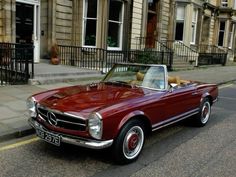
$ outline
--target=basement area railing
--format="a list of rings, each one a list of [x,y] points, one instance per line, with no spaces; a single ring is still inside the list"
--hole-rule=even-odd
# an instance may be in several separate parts
[[[75,66],[83,68],[93,69],[102,71],[106,71],[112,67],[115,63],[122,62],[127,63],[125,62],[130,62],[150,64],[165,64],[170,69],[172,69],[172,57],[173,53],[171,52],[162,51],[158,51],[154,49],[132,50],[125,51],[109,50],[97,48],[90,48],[75,46],[71,46],[59,45],[59,53],[61,60],[61,64],[66,65]]]
[[[137,37],[135,38],[136,42],[136,48],[137,50],[146,49],[154,49],[158,51],[171,52],[173,52],[171,48],[169,47],[164,43],[163,43],[152,37]]]
[[[225,65],[227,60],[228,50],[225,48],[221,48],[217,46],[212,45],[208,45],[203,44],[196,46],[191,46],[193,47],[198,51],[199,55],[198,60],[198,64],[199,66],[204,65],[211,65],[220,64],[224,66]]]
[[[33,78],[34,72],[33,58],[33,54],[34,46],[30,44],[26,44],[6,43],[0,43],[0,85],[7,85],[24,84],[28,83],[28,78]]]
[[[195,63],[195,65],[196,65],[198,57],[198,53],[193,49],[184,44],[182,41],[170,40],[166,40],[161,42],[165,45],[166,45],[166,46],[174,51],[174,59],[177,60],[181,60],[186,62]]]

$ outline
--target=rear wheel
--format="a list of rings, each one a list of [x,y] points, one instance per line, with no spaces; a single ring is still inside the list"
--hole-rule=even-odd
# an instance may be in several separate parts
[[[135,119],[130,121],[122,128],[122,129],[119,135],[115,141],[113,146],[114,154],[115,161],[118,163],[123,164],[129,163],[135,161],[138,157],[139,156],[144,144],[145,138],[145,129],[141,121]]]
[[[208,98],[204,98],[204,99],[201,104],[200,106],[200,110],[198,114],[196,116],[195,120],[198,126],[202,126],[206,125],[210,117],[211,111],[211,106],[210,102]]]

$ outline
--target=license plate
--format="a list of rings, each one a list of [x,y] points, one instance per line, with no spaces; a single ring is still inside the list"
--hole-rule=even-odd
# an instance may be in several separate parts
[[[46,131],[40,129],[36,129],[36,135],[47,142],[48,142],[52,144],[58,146],[60,146],[60,142],[61,142],[60,136],[56,135],[52,133],[50,133]]]

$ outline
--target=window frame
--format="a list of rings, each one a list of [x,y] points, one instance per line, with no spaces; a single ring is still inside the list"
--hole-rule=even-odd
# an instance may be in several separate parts
[[[85,4],[88,3],[89,0],[83,0],[83,15],[82,30],[82,45],[83,47],[92,48],[96,48],[97,44],[97,40],[98,28],[98,24],[99,8],[99,4],[100,0],[96,0],[97,2],[97,11],[96,18],[87,17],[87,13],[85,18],[85,12],[89,10],[84,9],[87,7],[88,9],[88,5]],[[95,41],[95,45],[85,45],[85,43],[86,39],[85,41],[86,35],[85,37],[86,26],[85,24],[87,20],[95,20],[96,22],[96,28]]]
[[[227,8],[228,6],[228,0],[221,0],[221,7],[223,7]]]
[[[177,28],[176,30],[177,26],[177,23],[182,23],[183,25],[183,29],[182,40],[178,40],[180,41],[184,41],[184,35],[185,21],[185,10],[186,6],[182,5],[177,5],[176,12],[176,16],[175,21],[176,19],[175,26],[175,41],[176,39],[176,34]],[[177,14],[178,16],[178,14],[177,10],[178,12],[178,8],[183,8],[183,14],[184,12],[183,17],[184,18],[178,19]]]
[[[121,14],[121,21],[117,21],[111,20],[110,19],[109,20],[110,16],[108,16],[108,24],[107,39],[108,39],[109,27],[110,22],[113,23],[119,24],[120,25],[119,28],[120,26],[119,33],[119,47],[109,47],[107,43],[107,49],[110,50],[122,50],[123,42],[123,33],[124,17],[124,3],[123,1],[119,1],[122,3]],[[110,7],[109,8],[110,10]],[[110,11],[109,12],[110,14]]]
[[[220,20],[219,22],[219,26],[218,39],[218,46],[223,47],[224,46],[225,38],[226,25],[226,20]],[[223,33],[223,38],[222,45],[219,45],[219,41],[220,33]],[[225,23],[224,26],[224,30],[219,29],[221,28],[221,23],[224,22]]]
[[[232,49],[233,43],[233,38],[234,32],[235,24],[231,22],[229,29],[229,33],[227,34],[229,34],[228,41],[228,48],[231,49]]]
[[[236,0],[233,0],[233,9],[236,9]]]
[[[193,15],[195,15],[195,17],[192,16],[191,32],[191,40],[190,44],[195,44],[196,42],[196,37],[197,29],[198,15],[198,10],[199,9],[195,8],[193,10]],[[192,34],[193,33],[195,34]]]

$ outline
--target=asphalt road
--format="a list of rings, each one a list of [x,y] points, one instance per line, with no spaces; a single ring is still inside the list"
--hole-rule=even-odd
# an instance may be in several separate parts
[[[58,147],[45,143],[34,136],[30,136],[5,142],[0,144],[0,177],[42,176],[53,177],[57,176],[70,177],[85,177],[89,176],[100,177],[116,177],[118,176],[123,177],[130,176],[134,177],[155,176],[171,176],[176,177],[181,176],[208,176],[217,177],[230,176],[235,177],[236,171],[236,84],[224,86],[220,90],[220,100],[212,108],[212,113],[211,118],[207,126],[200,128],[189,126],[187,122],[182,122],[163,129],[152,134],[147,140],[143,151],[138,161],[129,165],[121,166],[115,165],[110,157],[112,152],[108,150],[96,151],[69,145],[65,145]]]

